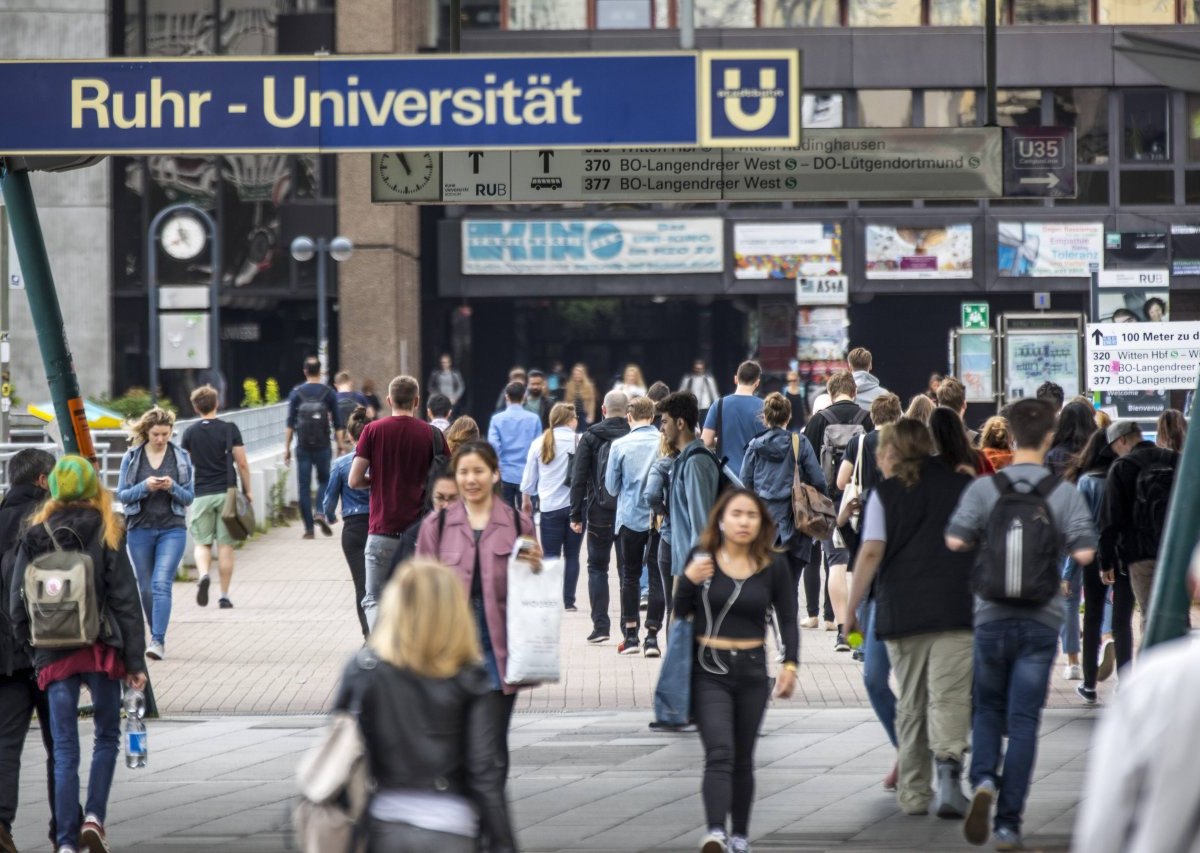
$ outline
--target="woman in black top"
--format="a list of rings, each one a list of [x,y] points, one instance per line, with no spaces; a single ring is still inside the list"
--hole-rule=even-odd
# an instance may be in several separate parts
[[[1050,450],[1046,453],[1045,464],[1055,476],[1064,477],[1069,466],[1075,456],[1081,453],[1092,434],[1097,430],[1094,409],[1085,403],[1078,401],[1073,401],[1065,406],[1059,414],[1056,428]]]
[[[774,607],[783,643],[784,662],[778,676],[778,695],[788,699],[795,689],[799,641],[796,594],[784,556],[771,550],[776,533],[765,503],[751,491],[740,489],[727,491],[713,507],[708,525],[676,586],[675,617],[695,619],[696,654],[692,676],[692,706],[707,757],[702,788],[708,831],[701,843],[701,853],[748,852],[748,825],[754,794],[753,754],[770,689],[764,645],[768,610]],[[726,819],[731,819],[731,838],[726,836]]]

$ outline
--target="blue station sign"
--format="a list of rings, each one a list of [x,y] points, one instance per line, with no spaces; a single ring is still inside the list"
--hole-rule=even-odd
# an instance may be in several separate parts
[[[651,53],[376,57],[122,59],[0,62],[0,86],[6,94],[0,130],[0,155],[382,151],[660,146],[763,147],[800,144],[800,54],[796,49]]]

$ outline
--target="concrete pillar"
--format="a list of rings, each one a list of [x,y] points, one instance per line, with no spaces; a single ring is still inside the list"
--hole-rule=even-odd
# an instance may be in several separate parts
[[[339,266],[340,363],[358,379],[373,378],[382,398],[391,379],[402,372],[413,375],[422,381],[427,367],[421,364],[420,267],[418,208],[405,205],[373,205],[370,200],[370,154],[343,154],[338,156],[338,209],[339,233],[351,238],[356,246],[353,256]],[[428,37],[428,0],[356,0],[337,5],[337,49],[339,53],[414,53]]]

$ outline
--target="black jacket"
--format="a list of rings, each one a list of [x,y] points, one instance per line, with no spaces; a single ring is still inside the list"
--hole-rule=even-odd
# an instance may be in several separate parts
[[[145,672],[145,625],[135,576],[126,551],[124,538],[116,550],[107,547],[100,538],[101,518],[98,511],[84,507],[71,507],[57,513],[48,521],[60,545],[66,550],[80,550],[79,540],[84,542],[93,561],[97,601],[101,609],[101,641],[121,651],[126,669],[129,673]],[[29,628],[21,581],[28,565],[36,556],[53,549],[48,535],[42,525],[29,528],[23,535],[17,548],[13,579],[9,600],[9,612],[17,642],[29,650]],[[71,649],[30,649],[34,666],[40,669],[75,652]],[[69,528],[75,535],[62,528]]]
[[[501,699],[482,666],[472,666],[447,679],[425,678],[379,660],[371,652],[359,652],[346,668],[335,702],[335,710],[350,709],[353,695],[360,697],[360,718],[372,774],[378,788],[455,793],[472,801],[479,813],[482,833],[491,840],[490,851],[511,851],[516,848],[505,796],[504,766],[496,758],[502,742],[504,716],[499,710]]]
[[[615,511],[597,507],[595,488],[598,474],[595,470],[598,452],[603,445],[630,433],[629,424],[625,418],[609,417],[588,429],[581,438],[573,459],[571,477],[571,501],[570,522],[579,524],[585,520],[585,507],[588,524],[612,525],[615,521]]]
[[[16,550],[23,522],[47,496],[48,492],[34,485],[18,485],[11,488],[0,505],[0,588],[3,592],[4,607],[0,607],[0,675],[9,676],[17,671],[31,669],[33,665],[26,649],[15,641],[7,605],[13,588]]]
[[[1106,487],[1099,518],[1099,539],[1100,565],[1103,570],[1127,569],[1132,562],[1155,558],[1157,553],[1146,553],[1146,543],[1134,528],[1134,507],[1137,492],[1136,483],[1143,466],[1161,461],[1171,464],[1179,459],[1176,451],[1160,448],[1148,441],[1141,441],[1125,456],[1114,461],[1108,473]]]
[[[935,458],[924,461],[917,484],[909,490],[897,476],[881,481],[875,489],[883,508],[887,541],[875,585],[876,631],[880,639],[895,639],[918,634],[954,630],[971,630],[973,625],[972,567],[974,560],[973,554],[952,552],[945,545],[945,529],[962,493],[973,480],[970,476],[953,471]]]

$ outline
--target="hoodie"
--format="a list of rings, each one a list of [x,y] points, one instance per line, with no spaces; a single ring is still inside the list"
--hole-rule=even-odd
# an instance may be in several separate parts
[[[0,676],[10,676],[16,671],[32,669],[33,664],[24,646],[15,642],[7,606],[13,584],[16,550],[21,528],[24,521],[49,494],[34,484],[21,484],[11,488],[0,505],[0,588],[4,594],[4,606],[0,608]]]
[[[872,402],[881,395],[887,393],[887,389],[883,388],[877,378],[867,371],[857,369],[853,374],[857,390],[856,403],[865,410],[869,411]]]
[[[100,538],[101,518],[97,509],[72,506],[55,513],[49,521],[59,543],[65,550],[79,550],[81,540],[93,561],[96,598],[101,614],[100,642],[118,650],[129,673],[145,672],[145,625],[136,580],[123,541],[116,550],[107,547]],[[53,548],[44,526],[38,525],[26,530],[17,547],[13,582],[9,592],[9,613],[17,642],[31,652],[33,664],[38,670],[74,654],[77,649],[30,649],[28,617],[24,601],[23,586],[17,579],[23,578],[28,565],[35,557]]]
[[[746,488],[752,490],[764,500],[777,529],[777,544],[787,546],[797,557],[806,558],[811,547],[810,537],[796,535],[792,505],[792,491],[797,462],[792,443],[794,434],[781,428],[773,428],[753,439],[748,446],[741,473],[741,478]],[[800,468],[802,481],[823,493],[827,493],[827,484],[815,451],[805,436],[798,434]]]
[[[572,461],[570,519],[571,523],[582,523],[586,517],[587,523],[611,526],[615,521],[615,510],[599,507],[597,489],[603,482],[604,472],[596,470],[599,463],[598,455],[601,448],[615,439],[630,433],[630,427],[625,417],[607,417],[587,430],[581,439]]]

